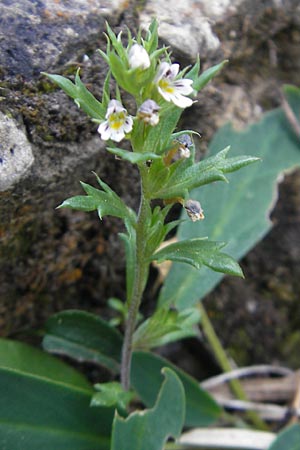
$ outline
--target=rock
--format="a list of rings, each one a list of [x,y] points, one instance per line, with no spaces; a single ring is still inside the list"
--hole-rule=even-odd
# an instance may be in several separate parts
[[[1,113],[0,114],[0,191],[4,191],[9,189],[21,179],[32,165],[34,161],[34,158],[31,146],[27,139],[26,134],[18,127],[17,122]]]

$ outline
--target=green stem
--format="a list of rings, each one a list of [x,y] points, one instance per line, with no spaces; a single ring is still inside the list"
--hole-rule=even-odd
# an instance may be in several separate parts
[[[201,316],[201,324],[204,332],[213,350],[215,356],[223,371],[224,372],[229,372],[233,370],[233,369],[225,351],[215,331],[204,307],[202,302],[198,302],[198,306]],[[247,396],[239,380],[237,379],[233,379],[229,381],[229,383],[232,391],[239,400],[244,401],[248,401]],[[247,416],[256,428],[263,430],[267,430],[268,428],[265,422],[260,418],[256,412],[252,411],[247,411]]]
[[[130,372],[132,356],[132,346],[133,334],[135,330],[137,318],[141,301],[147,278],[149,263],[145,259],[146,227],[147,219],[149,208],[149,203],[144,194],[143,185],[144,172],[142,167],[140,168],[141,180],[141,192],[140,205],[136,227],[136,247],[135,274],[132,298],[127,300],[129,305],[128,315],[126,323],[122,350],[121,371],[121,383],[125,391],[128,390],[130,386]]]

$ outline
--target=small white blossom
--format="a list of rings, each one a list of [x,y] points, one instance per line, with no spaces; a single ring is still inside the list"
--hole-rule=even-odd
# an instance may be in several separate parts
[[[193,143],[192,139],[191,139],[190,135],[186,134],[185,134],[178,136],[177,139],[176,139],[179,144],[179,154],[181,158],[189,158],[191,155],[190,147],[192,147]]]
[[[193,81],[190,79],[175,79],[178,74],[179,70],[179,64],[175,63],[174,64],[170,64],[166,62],[161,62],[155,80],[156,85],[157,83],[157,88],[161,96],[168,102],[173,102],[177,106],[181,108],[185,108],[191,106],[193,102],[193,100],[185,96],[194,92],[192,87]]]
[[[133,121],[132,117],[128,115],[127,110],[123,106],[118,100],[111,100],[108,105],[107,111],[105,117],[107,120],[101,123],[98,128],[98,132],[103,140],[107,140],[111,139],[117,142],[119,142],[124,138],[125,134],[131,132],[133,125]]]
[[[148,54],[144,47],[138,44],[134,44],[130,49],[128,55],[128,59],[129,65],[131,69],[135,69],[140,68],[144,70],[150,67],[150,59]]]
[[[154,101],[150,99],[148,99],[140,106],[137,113],[137,117],[141,120],[150,125],[153,126],[157,125],[159,121],[159,115],[158,113],[160,109],[159,105]]]
[[[194,222],[199,220],[203,220],[204,218],[203,210],[200,203],[197,201],[193,200],[189,200],[185,202],[184,206],[190,219]]]

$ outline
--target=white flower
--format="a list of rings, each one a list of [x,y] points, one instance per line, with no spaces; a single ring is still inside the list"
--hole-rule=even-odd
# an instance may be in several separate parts
[[[173,102],[177,107],[185,108],[191,106],[193,102],[193,100],[185,96],[194,92],[192,87],[193,81],[190,79],[175,79],[178,74],[179,70],[179,64],[175,63],[174,64],[170,64],[166,62],[161,62],[157,74],[154,81],[157,85],[157,88],[160,94],[165,100],[169,102]]]
[[[133,125],[133,121],[132,117],[128,115],[127,110],[123,106],[118,100],[111,100],[108,105],[108,106],[105,118],[108,119],[99,125],[98,130],[103,140],[107,140],[111,139],[119,143],[124,137],[125,133],[129,133],[132,129]]]
[[[150,59],[148,54],[144,47],[138,44],[134,44],[130,49],[128,55],[128,59],[129,65],[131,69],[135,69],[140,68],[144,70],[150,67]]]
[[[153,126],[157,125],[159,121],[159,115],[158,113],[160,109],[159,105],[154,101],[150,99],[148,99],[140,106],[137,113],[137,117],[145,123],[150,125]]]

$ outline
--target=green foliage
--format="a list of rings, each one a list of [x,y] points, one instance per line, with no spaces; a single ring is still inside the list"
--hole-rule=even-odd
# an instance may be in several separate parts
[[[184,387],[186,400],[186,414],[184,422],[185,426],[195,427],[211,425],[220,417],[222,410],[208,393],[201,389],[197,381],[165,359],[151,353],[142,351],[135,351],[133,355],[131,377],[131,384],[147,407],[151,407],[154,403],[159,391],[163,379],[161,371],[165,366],[174,371],[180,379]]]
[[[280,432],[276,439],[271,445],[268,450],[300,450],[300,426],[298,423],[287,428]]]
[[[165,442],[170,437],[179,437],[183,425],[185,406],[185,399],[183,386],[178,376],[171,370],[167,368],[162,370],[165,378],[158,395],[154,407],[148,410],[141,412],[134,412],[128,418],[124,419],[116,414],[113,425],[112,442],[111,450],[143,450],[147,448],[147,450],[162,450]]]
[[[174,341],[193,336],[197,336],[198,332],[195,326],[200,321],[200,315],[197,309],[186,309],[185,311],[179,312],[172,310],[168,310],[164,308],[159,308],[152,316],[141,324],[136,330],[133,336],[133,345],[135,349],[149,349],[161,346]]]
[[[46,322],[46,332],[43,341],[43,348],[48,351],[54,353],[68,356],[80,361],[93,362],[104,366],[114,373],[119,373],[119,366],[122,342],[122,338],[118,331],[103,320],[97,316],[83,311],[75,310],[64,311],[53,316]]]
[[[79,68],[75,76],[75,83],[64,77],[60,75],[54,75],[42,72],[42,74],[48,77],[52,81],[56,84],[68,95],[73,98],[77,106],[79,107],[88,115],[93,119],[98,120],[98,121],[104,119],[106,111],[106,106],[103,102],[99,102],[93,95],[85,86],[82,82],[79,75]]]
[[[142,153],[134,152],[130,152],[122,149],[109,147],[108,146],[107,151],[133,164],[136,164],[145,162],[149,160],[158,159],[160,158],[160,156],[152,152]]]
[[[159,263],[160,263],[166,260],[170,260],[188,264],[199,270],[203,265],[215,271],[243,277],[243,274],[241,269],[237,262],[230,256],[220,251],[226,244],[219,242],[208,241],[204,238],[195,238],[193,239],[180,241],[167,246],[155,253],[151,258]]]
[[[227,251],[234,258],[239,259],[247,253],[270,229],[272,225],[269,216],[277,196],[277,185],[283,173],[300,166],[300,150],[299,141],[296,137],[282,109],[280,108],[265,114],[259,122],[252,125],[242,132],[237,132],[229,125],[224,126],[214,137],[209,147],[212,159],[222,144],[231,142],[231,153],[235,158],[239,158],[241,148],[250,155],[257,155],[262,159],[262,163],[253,165],[245,171],[236,173],[230,180],[229,184],[205,186],[195,190],[191,193],[193,199],[201,201],[205,214],[205,220],[197,223],[193,223],[186,221],[181,223],[178,230],[178,239],[190,239],[202,235],[209,235],[212,239],[228,242]],[[160,294],[160,305],[173,303],[178,309],[184,309],[193,305],[213,289],[223,276],[204,268],[199,272],[186,266],[174,263]],[[297,115],[300,108],[300,89],[287,86],[285,92],[288,102]]]
[[[191,160],[186,161],[182,160],[173,164],[169,167],[162,168],[159,163],[153,164],[150,174],[150,179],[148,189],[151,193],[151,198],[160,198],[165,199],[177,197],[185,197],[187,192],[195,188],[217,181],[227,181],[225,174],[238,170],[254,162],[258,161],[258,158],[249,156],[242,156],[226,159],[229,148],[229,146],[215,155],[196,164]],[[158,178],[158,171],[160,176]]]
[[[135,219],[135,215],[134,211],[127,207],[118,195],[106,184],[98,177],[97,178],[102,190],[97,189],[85,183],[81,182],[81,185],[87,195],[85,196],[78,196],[72,197],[64,201],[58,208],[69,208],[88,212],[97,210],[100,220],[104,216],[109,215],[123,219],[124,221],[128,221],[134,223]]]
[[[0,339],[0,445],[0,449],[29,450],[38,450],[42,448],[46,450],[63,450],[67,449],[82,450],[108,450],[110,446],[110,435],[113,417],[113,408],[90,408],[90,402],[93,391],[91,385],[77,372],[51,356],[21,343]]]
[[[114,406],[118,407],[122,410],[126,410],[126,408],[130,401],[133,399],[134,395],[132,392],[124,391],[120,383],[116,382],[109,382],[105,383],[98,383],[94,386],[96,390],[100,391],[93,395],[91,402],[91,406],[108,406],[106,407]]]

